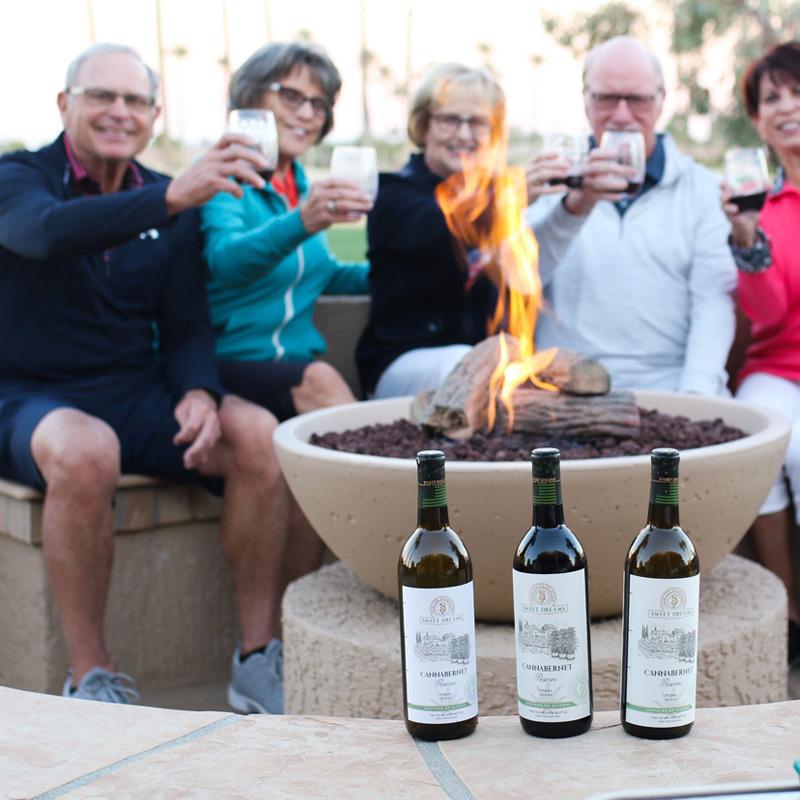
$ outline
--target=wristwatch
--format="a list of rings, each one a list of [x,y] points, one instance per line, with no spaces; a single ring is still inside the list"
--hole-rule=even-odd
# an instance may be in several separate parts
[[[765,271],[772,265],[771,248],[770,240],[764,231],[759,226],[756,230],[755,244],[750,248],[737,247],[733,242],[732,235],[727,238],[736,265],[739,270],[746,273],[759,273]]]

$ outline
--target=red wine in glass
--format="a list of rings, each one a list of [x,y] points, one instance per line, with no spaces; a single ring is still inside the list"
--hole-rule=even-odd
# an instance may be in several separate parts
[[[583,176],[578,174],[572,174],[574,175],[569,175],[564,178],[550,178],[546,183],[551,186],[564,185],[569,188],[574,189],[580,188],[582,186]]]
[[[735,204],[740,212],[745,211],[760,211],[766,200],[766,191],[756,192],[756,193],[734,196],[730,198],[729,202]]]

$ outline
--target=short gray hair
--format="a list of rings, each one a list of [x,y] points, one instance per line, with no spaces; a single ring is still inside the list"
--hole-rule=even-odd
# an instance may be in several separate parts
[[[505,94],[497,81],[487,70],[472,68],[456,63],[444,63],[435,66],[426,73],[411,100],[407,129],[411,141],[423,150],[429,125],[436,105],[447,91],[455,87],[466,90],[488,103],[492,108],[492,137],[500,135],[505,116]]]
[[[87,48],[74,58],[67,68],[65,85],[65,89],[69,90],[75,86],[80,67],[89,59],[96,56],[110,54],[124,54],[133,57],[143,65],[147,73],[150,85],[151,94],[154,99],[158,92],[159,80],[158,74],[146,64],[136,50],[126,45],[111,43],[96,43]]]
[[[333,127],[333,107],[341,87],[340,73],[326,52],[316,44],[303,42],[299,43],[272,43],[261,48],[251,55],[232,76],[229,88],[229,110],[261,106],[264,94],[272,83],[278,82],[299,67],[306,66],[311,70],[314,79],[328,101],[329,109],[318,140],[322,139]]]
[[[630,36],[618,36],[607,40],[595,46],[588,54],[585,61],[583,73],[583,83],[584,89],[588,88],[588,77],[595,60],[607,50],[621,44],[627,44],[637,49],[648,58],[652,66],[657,83],[656,91],[664,91],[664,85],[663,72],[660,62],[653,52],[640,41]]]

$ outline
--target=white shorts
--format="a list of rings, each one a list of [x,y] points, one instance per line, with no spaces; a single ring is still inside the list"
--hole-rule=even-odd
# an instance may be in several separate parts
[[[380,399],[408,395],[414,395],[421,391],[436,389],[455,366],[472,348],[470,345],[455,345],[416,349],[408,351],[397,358],[385,369],[377,383],[373,398]]]
[[[736,393],[736,398],[778,411],[788,418],[791,424],[790,440],[783,468],[761,509],[759,514],[767,514],[783,510],[789,506],[790,494],[794,504],[796,521],[800,524],[800,383],[791,381],[766,373],[752,373],[745,378]]]

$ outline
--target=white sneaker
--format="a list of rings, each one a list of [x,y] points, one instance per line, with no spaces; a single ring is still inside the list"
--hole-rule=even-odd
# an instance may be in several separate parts
[[[283,714],[283,665],[282,642],[277,639],[272,639],[263,653],[254,653],[247,657],[245,661],[241,661],[239,644],[233,654],[231,677],[228,689],[228,703],[234,710],[244,713],[258,713]]]

